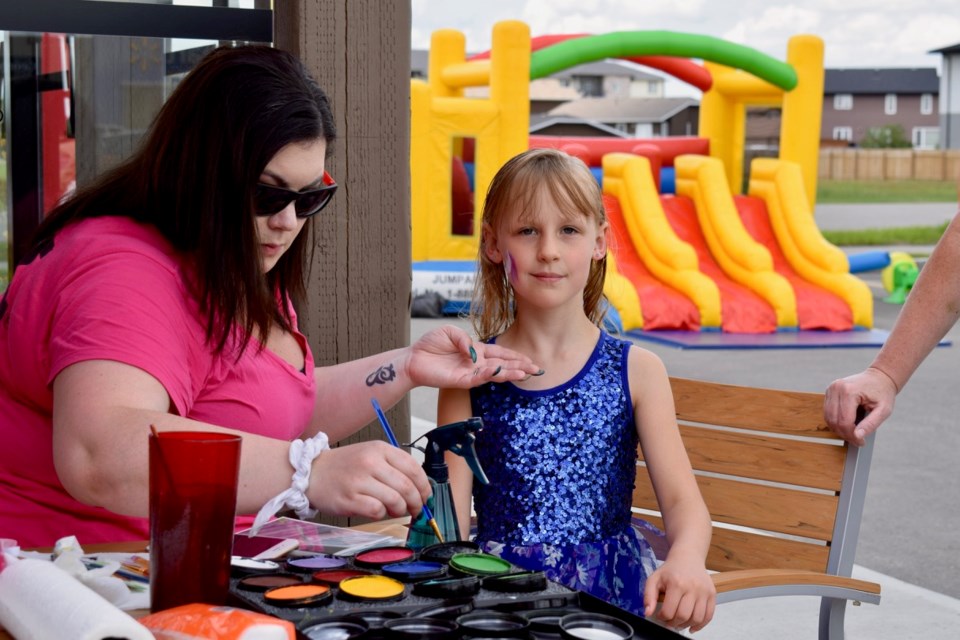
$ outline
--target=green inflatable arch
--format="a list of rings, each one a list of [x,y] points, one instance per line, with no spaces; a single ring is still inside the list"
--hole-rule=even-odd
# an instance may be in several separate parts
[[[746,46],[736,44],[710,36],[666,31],[631,31],[627,32],[616,32],[567,40],[539,50],[531,54],[530,78],[535,80],[579,64],[609,58],[614,58],[655,55],[703,59],[746,71],[788,92],[797,86],[797,75],[792,66]]]

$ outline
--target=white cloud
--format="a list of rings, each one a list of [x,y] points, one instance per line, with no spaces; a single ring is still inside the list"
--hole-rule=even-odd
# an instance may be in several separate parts
[[[955,0],[723,0],[678,0],[674,2],[643,0],[412,0],[412,46],[427,49],[431,32],[442,27],[463,31],[470,53],[489,49],[492,26],[500,20],[520,20],[529,24],[532,36],[571,33],[601,34],[617,31],[663,30],[708,35],[748,46],[783,61],[789,37],[806,32],[823,38],[826,67],[940,67],[940,56],[927,51],[960,43],[960,14]],[[668,78],[667,95],[700,95],[697,91]]]
[[[926,54],[929,49],[960,43],[960,13],[954,0],[815,0],[784,2],[773,0],[681,0],[674,2],[655,2],[648,0],[478,0],[471,2],[452,2],[448,0],[413,0],[412,46],[426,48],[430,33],[437,28],[452,28],[464,31],[469,51],[488,49],[493,24],[499,20],[519,19],[530,25],[532,35],[647,30],[667,30],[711,35],[756,48],[764,53],[782,59],[789,36],[801,33],[811,33],[824,38],[826,64],[835,67],[868,66],[938,66],[939,56]]]

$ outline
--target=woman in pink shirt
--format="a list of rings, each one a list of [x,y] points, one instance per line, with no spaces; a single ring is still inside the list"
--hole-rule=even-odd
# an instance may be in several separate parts
[[[227,431],[244,435],[237,513],[251,514],[291,485],[290,441],[323,432],[335,443],[373,420],[370,397],[389,407],[416,385],[468,387],[492,380],[516,380],[539,371],[529,360],[505,349],[473,342],[466,333],[450,326],[434,330],[409,347],[334,366],[316,368],[306,340],[298,330],[294,308],[303,301],[308,233],[301,232],[332,198],[337,185],[325,170],[325,160],[336,131],[327,97],[293,56],[266,46],[219,48],[204,58],[169,97],[136,154],[55,209],[40,228],[32,251],[18,267],[0,305],[0,533],[27,546],[50,545],[64,535],[76,535],[82,544],[147,538],[148,478],[147,446],[149,429]],[[411,456],[379,440],[324,450],[312,463],[307,500],[321,512],[374,518],[418,512],[430,492],[428,480]]]

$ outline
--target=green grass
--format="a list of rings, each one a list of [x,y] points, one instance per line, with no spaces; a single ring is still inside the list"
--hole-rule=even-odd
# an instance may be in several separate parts
[[[884,246],[907,245],[935,245],[949,224],[946,222],[937,226],[920,226],[877,229],[847,230],[822,230],[821,232],[825,239],[836,246]]]
[[[889,181],[842,181],[820,180],[817,186],[817,204],[958,202],[958,185],[956,181],[927,181],[911,180]],[[919,226],[872,229],[822,231],[822,235],[831,243],[838,246],[884,246],[907,245],[935,245],[948,225],[944,223],[937,226]]]
[[[956,202],[958,198],[958,185],[956,181],[923,181],[915,180],[883,181],[843,181],[819,180],[817,191],[817,202],[821,204],[872,203],[893,203],[908,202],[912,203],[929,202]]]

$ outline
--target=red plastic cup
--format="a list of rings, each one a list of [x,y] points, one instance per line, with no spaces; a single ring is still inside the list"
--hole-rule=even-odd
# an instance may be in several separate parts
[[[194,602],[223,606],[227,600],[242,437],[223,433],[174,431],[154,433],[149,436],[150,510],[150,567],[151,611],[155,612]]]

